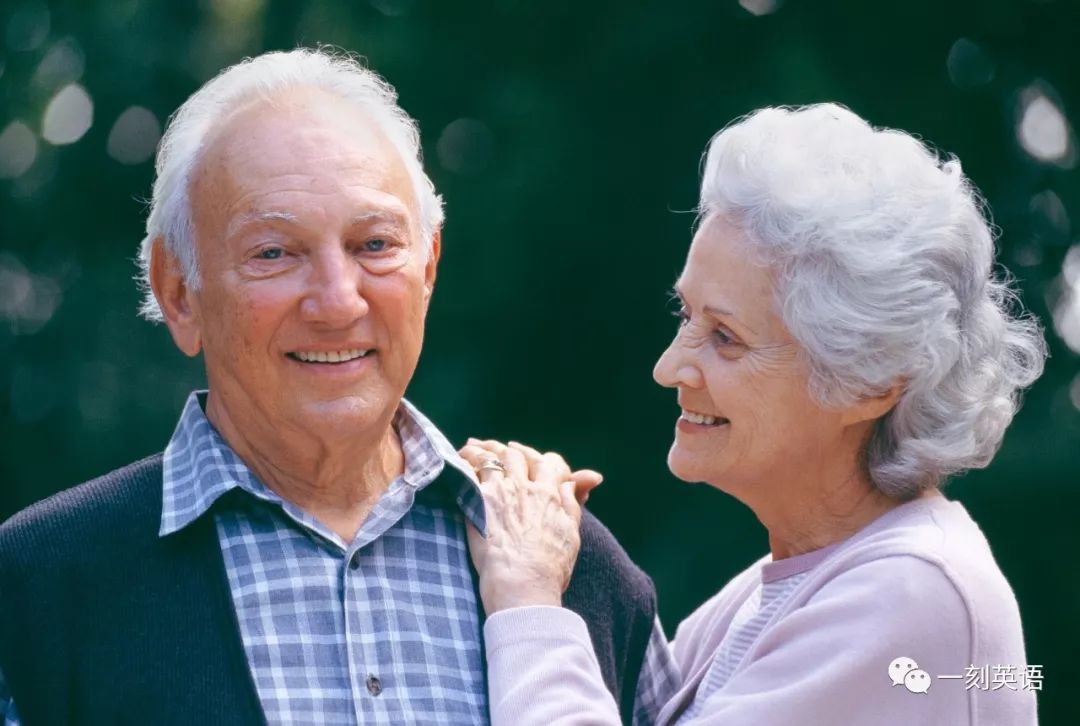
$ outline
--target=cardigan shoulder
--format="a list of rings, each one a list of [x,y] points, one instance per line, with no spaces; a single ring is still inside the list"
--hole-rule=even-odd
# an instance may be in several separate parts
[[[32,505],[17,513],[0,525],[0,562],[10,565],[33,562],[37,566],[63,566],[85,562],[85,558],[102,546],[129,547],[140,540],[152,542],[157,536],[161,508],[162,456],[158,453],[56,494]]]

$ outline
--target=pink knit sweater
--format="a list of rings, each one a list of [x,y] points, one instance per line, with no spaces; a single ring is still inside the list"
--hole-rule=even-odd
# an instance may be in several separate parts
[[[995,562],[984,536],[960,504],[935,495],[899,506],[839,545],[805,578],[768,623],[720,690],[705,697],[694,719],[680,723],[721,726],[815,724],[983,726],[1027,726],[1036,722],[1035,680],[1029,681],[1019,613],[1014,595]],[[528,607],[496,613],[485,625],[492,726],[619,724],[618,710],[602,681],[584,624],[577,615],[560,608]],[[672,646],[683,679],[681,688],[659,714],[659,724],[675,724],[692,701],[735,612],[759,583],[767,556],[744,571],[680,625]],[[899,657],[911,658],[926,675],[927,692],[915,692],[890,678],[890,664]]]

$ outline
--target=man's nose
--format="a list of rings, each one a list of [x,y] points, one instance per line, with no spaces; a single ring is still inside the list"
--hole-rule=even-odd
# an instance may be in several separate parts
[[[702,388],[704,384],[702,375],[691,354],[683,349],[678,336],[676,336],[659,358],[654,368],[653,375],[655,381],[662,386],[672,388],[683,386],[691,388]]]
[[[324,324],[329,327],[342,328],[350,326],[368,312],[369,306],[363,294],[364,273],[361,265],[340,249],[315,258],[313,274],[309,277],[309,287],[301,304],[301,310],[305,321]]]

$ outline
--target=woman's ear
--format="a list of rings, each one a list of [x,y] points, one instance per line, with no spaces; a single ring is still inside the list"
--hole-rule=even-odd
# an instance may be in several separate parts
[[[167,250],[163,239],[159,237],[153,241],[151,249],[150,272],[150,280],[151,288],[161,310],[166,324],[177,347],[185,354],[192,357],[196,356],[201,350],[201,325],[190,287],[187,282],[179,260]]]
[[[884,391],[878,394],[864,396],[846,409],[843,417],[845,425],[849,425],[876,420],[881,418],[894,408],[905,390],[906,381],[898,381]]]

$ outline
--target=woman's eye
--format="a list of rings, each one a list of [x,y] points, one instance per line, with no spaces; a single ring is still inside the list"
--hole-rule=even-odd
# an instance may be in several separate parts
[[[689,314],[685,307],[680,307],[672,312],[672,315],[678,319],[680,328],[689,321]]]
[[[725,345],[731,344],[736,342],[732,337],[722,330],[719,329],[715,331],[715,335],[717,339],[720,344]]]
[[[277,247],[271,247],[259,251],[256,255],[257,259],[268,260],[276,260],[281,258],[284,254],[284,250]]]

